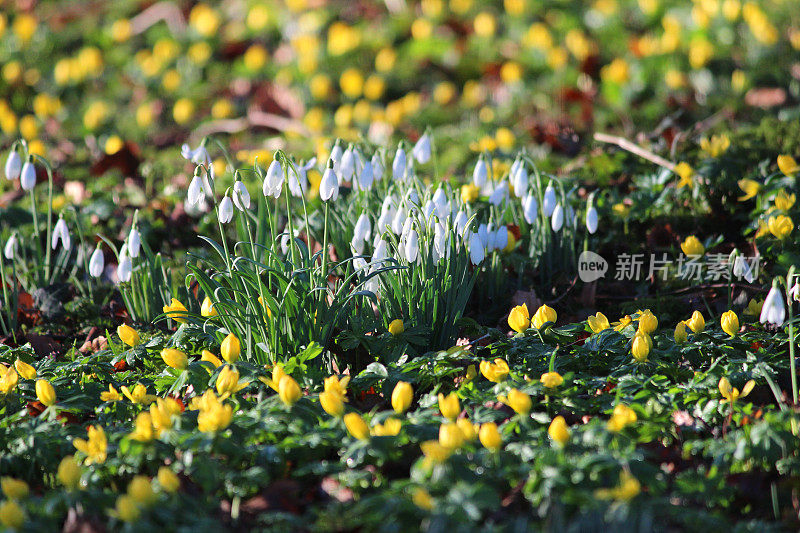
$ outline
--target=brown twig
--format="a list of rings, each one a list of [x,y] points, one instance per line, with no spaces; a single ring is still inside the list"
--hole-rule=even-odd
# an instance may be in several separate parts
[[[673,172],[676,165],[652,152],[645,149],[624,138],[603,133],[598,132],[594,134],[594,139],[597,141],[616,145],[623,149],[665,168]]]
[[[170,1],[163,1],[152,5],[130,20],[133,35],[137,35],[142,33],[163,19],[174,36],[185,32],[187,25],[182,13],[176,4]]]

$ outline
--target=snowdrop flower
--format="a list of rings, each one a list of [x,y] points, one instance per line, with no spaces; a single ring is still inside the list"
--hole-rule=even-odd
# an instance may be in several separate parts
[[[350,243],[350,245],[353,255],[359,255],[363,254],[364,248],[364,244],[365,244],[363,240],[356,239],[354,236]]]
[[[233,216],[233,204],[226,191],[226,194],[222,200],[219,205],[219,221],[224,224],[230,222]]]
[[[190,206],[194,206],[198,204],[203,194],[203,181],[201,177],[196,173],[190,183],[187,194],[187,201]]]
[[[563,226],[564,222],[564,211],[559,202],[555,207],[552,214],[551,221],[551,227],[554,232],[558,232]]]
[[[434,246],[435,258],[437,262],[446,256],[449,251],[447,248],[447,234],[444,225],[441,223],[436,223],[434,227],[434,237],[433,242]]]
[[[281,235],[280,244],[282,253],[285,255],[288,253],[291,240],[289,233],[284,233]]]
[[[486,183],[488,179],[488,173],[487,166],[482,155],[481,155],[478,160],[474,168],[473,173],[473,184],[482,189]]]
[[[127,246],[131,258],[136,258],[139,256],[141,243],[141,236],[135,223],[134,224],[131,229],[128,237]]]
[[[800,301],[800,281],[796,281],[795,283],[789,291],[789,296],[795,301]]]
[[[104,268],[104,256],[100,246],[97,246],[91,256],[89,262],[89,272],[91,276],[96,278],[100,276],[103,272]]]
[[[421,164],[427,163],[431,158],[431,142],[430,137],[427,132],[419,138],[412,151],[414,158]]]
[[[425,220],[429,220],[435,211],[436,210],[436,206],[432,200],[427,200],[423,207],[423,212]]]
[[[126,283],[129,282],[132,276],[132,259],[128,256],[126,247],[124,244],[120,255],[119,262],[117,269],[117,276],[120,282]]]
[[[780,291],[774,284],[768,293],[768,294],[763,304],[760,316],[760,323],[770,323],[778,326],[782,325],[785,319],[786,313],[782,296]]]
[[[13,180],[19,177],[21,172],[22,160],[19,154],[16,149],[12,149],[9,153],[6,161],[5,168],[5,175],[7,180]]]
[[[598,227],[598,213],[596,208],[592,205],[587,209],[586,220],[586,226],[589,233],[593,234],[597,231]]]
[[[462,236],[464,235],[465,230],[467,226],[468,218],[465,212],[460,210],[456,215],[454,221],[454,225],[458,234]]]
[[[518,198],[522,198],[526,192],[528,187],[528,182],[529,176],[524,164],[521,160],[516,160],[511,170],[510,175],[511,183],[514,190],[514,195]]]
[[[411,231],[413,227],[413,220],[411,217],[407,217],[403,225],[401,233],[401,235],[406,238]]]
[[[505,249],[508,244],[508,229],[506,225],[501,225],[496,231],[494,240],[496,249],[501,250]]]
[[[379,218],[377,222],[376,228],[376,232],[379,234],[384,231],[385,231],[387,226],[391,227],[395,213],[394,209],[390,207],[390,209],[383,211]]]
[[[364,164],[357,181],[359,188],[366,191],[370,190],[374,181],[373,166],[371,161],[367,160]]]
[[[407,204],[414,206],[420,206],[420,199],[416,189],[412,188],[407,192],[405,199]]]
[[[263,193],[265,197],[271,196],[275,198],[279,198],[281,193],[284,181],[284,173],[282,165],[278,160],[273,160],[268,168],[266,177],[263,184]]]
[[[533,224],[536,219],[538,215],[538,202],[533,194],[527,194],[523,200],[523,214],[525,219],[528,224]]]
[[[550,217],[553,213],[556,207],[557,200],[556,199],[556,192],[551,182],[547,187],[544,194],[543,205],[543,210],[546,217]]]
[[[214,177],[214,171],[213,162],[205,146],[207,141],[204,139],[196,149],[191,149],[189,145],[185,142],[181,147],[181,155],[186,159],[197,165],[205,165],[212,178]]]
[[[470,238],[469,245],[470,258],[473,265],[478,265],[485,259],[484,243],[479,234],[473,232]]]
[[[386,241],[379,237],[378,240],[374,247],[374,249],[371,261],[372,264],[378,263],[384,260],[388,257],[388,247]]]
[[[358,218],[354,227],[354,232],[353,241],[368,241],[371,231],[370,221],[368,216],[366,213],[362,213]]]
[[[393,179],[399,181],[405,181],[407,169],[407,157],[401,143],[398,147],[393,161],[392,168]]]
[[[437,216],[441,219],[446,218],[450,213],[450,205],[447,196],[444,189],[440,186],[435,192],[432,198],[432,200],[436,207]]]
[[[14,259],[17,246],[17,238],[16,233],[13,233],[6,243],[4,249],[4,255],[8,260]]]
[[[489,203],[495,206],[499,206],[506,198],[508,194],[508,182],[503,181],[494,188],[488,199]]]
[[[400,207],[396,212],[391,224],[391,229],[396,235],[400,235],[402,232],[403,226],[407,218],[407,215],[404,208]]]
[[[411,229],[408,234],[406,239],[405,250],[405,259],[410,263],[415,262],[418,256],[419,248],[419,238],[416,230]]]
[[[333,169],[335,174],[338,174],[340,171],[340,163],[342,158],[343,152],[338,138],[332,149],[328,160],[333,162]]]
[[[752,283],[755,278],[748,261],[743,256],[737,255],[734,261],[733,270],[733,274],[739,278],[744,278],[748,283]]]
[[[319,193],[322,200],[326,202],[330,200],[336,200],[339,192],[339,181],[335,173],[334,168],[335,163],[333,159],[330,159],[320,182],[320,188]]]
[[[374,181],[378,181],[382,179],[384,171],[384,168],[379,154],[377,152],[372,156],[371,163]]]
[[[483,223],[478,226],[478,235],[480,238],[484,248],[488,247],[489,238],[488,240],[489,231],[487,224]]]
[[[55,250],[57,247],[59,240],[65,250],[69,250],[71,246],[71,240],[68,228],[63,218],[60,216],[54,227],[51,239],[51,249]]]
[[[315,166],[316,162],[316,158],[312,158],[309,162],[295,166],[291,166],[289,174],[289,181],[288,185],[291,193],[294,197],[303,197],[308,185],[307,172]]]
[[[36,183],[36,172],[31,158],[25,162],[21,169],[20,182],[22,189],[26,191],[29,191],[33,189]]]
[[[343,154],[341,160],[338,173],[340,178],[344,181],[350,181],[355,173],[356,169],[355,150],[352,144],[350,144]]]
[[[244,211],[250,207],[250,197],[249,193],[247,189],[241,180],[237,180],[234,184],[233,189],[233,201],[235,205],[240,211]]]

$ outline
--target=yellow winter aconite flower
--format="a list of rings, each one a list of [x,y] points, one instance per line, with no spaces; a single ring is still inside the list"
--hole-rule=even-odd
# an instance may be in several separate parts
[[[226,365],[218,376],[215,385],[217,392],[220,396],[222,400],[232,395],[246,387],[249,383],[240,381],[240,376],[239,372],[231,367]]]
[[[210,362],[216,369],[224,363],[217,357],[217,356],[208,350],[203,350],[201,354],[201,361],[205,361]]]
[[[139,333],[135,329],[130,326],[124,324],[117,327],[117,333],[123,343],[127,344],[129,346],[134,347],[141,343]]]
[[[177,475],[170,469],[167,467],[163,466],[158,469],[157,478],[161,489],[168,493],[176,493],[180,486],[180,481]]]
[[[548,435],[553,441],[562,446],[569,442],[570,434],[568,426],[563,416],[558,415],[554,418],[548,428]]]
[[[681,249],[686,256],[693,257],[697,257],[702,256],[705,252],[705,248],[696,236],[692,235],[684,240],[681,244]]]
[[[73,490],[78,487],[81,475],[81,470],[79,465],[72,454],[63,458],[60,462],[57,471],[57,480],[69,490]]]
[[[680,178],[677,187],[680,188],[686,186],[692,189],[693,185],[694,169],[686,162],[680,162],[675,166],[674,171]]]
[[[488,380],[497,383],[503,381],[507,378],[510,371],[509,367],[506,361],[500,358],[496,358],[494,362],[482,361],[480,364],[480,371]]]
[[[413,490],[411,494],[412,502],[418,507],[425,510],[429,511],[433,510],[435,506],[435,502],[431,496],[424,488],[418,487]]]
[[[465,418],[456,420],[456,424],[461,430],[465,440],[468,441],[473,441],[477,438],[480,427],[478,424],[474,424],[469,420]]]
[[[780,170],[784,175],[788,176],[792,176],[800,170],[800,166],[794,158],[790,155],[779,155],[777,158],[777,163]]]
[[[36,383],[35,388],[37,399],[46,406],[50,407],[56,403],[56,396],[55,389],[49,381],[40,378]]]
[[[723,331],[727,333],[733,337],[738,333],[739,329],[739,322],[738,318],[736,314],[732,309],[722,314],[721,319],[721,326]]]
[[[631,348],[631,352],[634,358],[638,362],[646,362],[651,349],[651,342],[649,335],[638,331],[633,338]]]
[[[146,411],[138,413],[134,423],[134,430],[128,435],[132,439],[141,442],[150,442],[156,437],[152,422],[152,417],[150,413]]]
[[[4,396],[14,390],[18,383],[19,379],[19,375],[13,367],[8,367],[4,372],[2,378],[0,378],[0,391]]]
[[[690,328],[693,333],[699,333],[703,331],[705,327],[705,321],[703,315],[698,311],[694,311],[692,315],[689,319],[685,321],[686,325]]]
[[[464,435],[458,425],[452,422],[447,422],[440,425],[439,432],[439,443],[444,447],[454,450],[460,448],[464,440]]]
[[[535,328],[539,329],[547,323],[550,322],[556,322],[557,318],[557,314],[554,309],[546,305],[541,305],[537,310],[532,319],[532,323]]]
[[[710,139],[706,137],[701,139],[700,144],[701,149],[711,157],[715,158],[726,152],[730,146],[730,140],[727,135],[721,134],[723,135],[713,135]]]
[[[344,412],[344,400],[343,396],[331,391],[325,391],[319,394],[319,400],[322,407],[329,415],[336,417],[341,417]]]
[[[369,428],[366,423],[360,415],[356,413],[348,413],[343,419],[347,430],[350,434],[350,435],[359,440],[365,440],[369,438],[370,434]]]
[[[84,462],[86,465],[103,463],[106,459],[107,449],[107,437],[102,427],[98,425],[94,425],[87,428],[88,440],[82,439],[74,439],[73,444],[76,449],[84,453],[86,457]]]
[[[337,375],[333,375],[324,379],[324,388],[325,392],[336,394],[343,398],[346,394],[346,388],[350,380],[350,376],[346,376],[340,379]]]
[[[31,380],[35,378],[37,374],[35,368],[29,364],[19,359],[17,359],[14,364],[14,368],[15,368],[17,372],[22,378]]]
[[[446,418],[453,421],[457,418],[461,411],[459,399],[455,393],[452,392],[446,396],[441,393],[438,394],[438,404],[441,414]]]
[[[9,498],[13,500],[21,500],[28,496],[29,492],[29,485],[24,481],[9,477],[5,476],[0,479],[0,488],[2,488],[2,492]]]
[[[478,198],[480,194],[480,188],[476,185],[471,183],[461,186],[461,198],[463,203],[467,204],[475,202]]]
[[[174,298],[172,298],[171,303],[167,306],[163,306],[163,311],[167,316],[180,323],[185,323],[188,310],[181,302]]]
[[[148,506],[154,502],[157,496],[153,490],[151,481],[147,476],[141,475],[136,475],[129,483],[127,489],[127,494],[133,499],[135,503],[141,506]]]
[[[421,450],[427,461],[435,463],[440,463],[446,460],[452,453],[453,449],[443,446],[438,440],[424,441],[420,445]]]
[[[406,411],[410,407],[413,400],[413,387],[408,383],[403,381],[399,381],[394,388],[391,397],[391,403],[393,408],[396,413],[401,414]]]
[[[621,58],[615,58],[612,62],[602,68],[600,73],[603,81],[621,85],[627,82],[630,78],[630,68],[628,62]]]
[[[199,402],[199,411],[197,419],[198,427],[199,431],[208,433],[222,431],[229,426],[232,420],[233,410],[231,406],[223,404],[214,394],[209,388]]]
[[[767,222],[767,226],[770,233],[779,240],[785,239],[793,231],[794,227],[793,221],[789,216],[783,215],[777,215],[769,218]]]
[[[658,321],[656,316],[648,309],[640,314],[638,321],[638,329],[644,333],[647,334],[653,333],[658,327]]]
[[[130,523],[137,521],[140,515],[140,510],[133,498],[128,495],[121,495],[116,499],[115,508],[113,514],[123,522]]]
[[[639,481],[624,469],[620,475],[620,481],[618,486],[610,489],[599,489],[595,491],[595,495],[598,499],[622,501],[629,501],[641,492],[641,485]]]
[[[541,375],[540,382],[547,388],[554,388],[560,386],[564,381],[563,377],[557,372],[548,372]]]
[[[157,398],[153,395],[149,395],[145,386],[138,382],[131,390],[126,386],[122,386],[121,389],[122,393],[134,404],[148,404],[153,402]]]
[[[404,325],[402,319],[394,319],[389,325],[388,329],[389,333],[395,336],[400,334],[404,332]]]
[[[188,359],[185,353],[179,350],[172,348],[166,348],[161,351],[161,356],[165,363],[170,367],[179,370],[184,370],[188,365]]]
[[[732,403],[736,402],[738,398],[743,398],[749,395],[756,383],[752,379],[746,382],[740,393],[738,388],[733,387],[730,382],[726,377],[722,377],[719,382],[718,387],[725,401]]]
[[[776,196],[774,201],[775,203],[775,207],[779,210],[786,212],[794,206],[796,199],[795,193],[787,194],[785,190],[781,189]]]
[[[498,430],[496,423],[491,422],[481,424],[478,436],[481,443],[484,447],[490,450],[495,451],[499,450],[502,446],[502,438]]]
[[[682,344],[688,340],[688,335],[686,331],[686,324],[683,320],[676,325],[674,336],[674,341],[678,344]]]
[[[607,427],[610,432],[618,432],[628,425],[637,421],[637,416],[634,410],[624,404],[616,405],[608,422]]]
[[[513,387],[505,396],[502,395],[498,396],[498,400],[512,408],[517,414],[526,415],[530,412],[532,406],[532,402],[529,395]]]
[[[232,333],[229,333],[222,342],[220,349],[222,357],[227,363],[235,363],[239,359],[241,351],[241,347],[239,339]]]
[[[761,188],[761,184],[755,180],[749,179],[740,179],[737,183],[739,187],[745,194],[736,199],[741,202],[746,201],[756,196],[760,192]]]
[[[530,315],[526,304],[525,304],[512,308],[508,318],[508,324],[515,332],[522,332],[526,330],[530,327]]]
[[[278,392],[280,400],[287,406],[291,406],[299,400],[302,396],[302,392],[296,381],[290,375],[284,375],[281,379],[278,385]]]
[[[210,317],[217,316],[218,314],[210,298],[207,295],[202,302],[201,311],[201,315],[205,317]]]
[[[0,525],[11,530],[17,530],[21,528],[25,521],[25,513],[18,503],[12,500],[6,500],[0,504]]]
[[[757,300],[754,298],[749,301],[747,306],[744,311],[743,314],[750,316],[759,316],[764,302],[764,300]]]
[[[596,314],[587,318],[587,322],[589,326],[593,333],[599,333],[604,330],[609,328],[610,326],[609,322],[606,316],[602,312],[597,312]]]

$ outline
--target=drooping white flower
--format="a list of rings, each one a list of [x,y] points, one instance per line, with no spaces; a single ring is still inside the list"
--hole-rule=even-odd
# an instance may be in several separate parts
[[[473,173],[473,184],[482,189],[486,183],[488,179],[488,171],[486,163],[481,155],[478,160],[474,168]]]
[[[291,241],[290,234],[285,232],[281,236],[280,241],[280,245],[283,256],[288,253]]]
[[[26,161],[22,167],[20,177],[20,183],[23,190],[28,191],[32,190],[36,183],[36,172],[33,163],[30,161]]]
[[[5,176],[7,180],[13,180],[19,177],[20,175],[22,164],[22,159],[17,150],[11,150],[7,158],[5,165]]]
[[[17,238],[16,233],[11,235],[11,236],[7,241],[4,247],[4,256],[10,260],[15,258],[17,245]]]
[[[117,277],[119,281],[124,283],[129,282],[132,276],[132,259],[128,256],[126,247],[127,246],[123,245],[118,264],[117,271]]]
[[[401,233],[401,236],[405,237],[409,234],[413,227],[413,218],[411,217],[407,217],[403,225]]]
[[[789,291],[789,295],[792,300],[796,301],[800,301],[800,281],[796,281]]]
[[[512,166],[510,174],[511,183],[514,191],[514,195],[518,198],[522,198],[527,193],[529,178],[524,162],[519,160],[515,161],[516,167]]]
[[[420,207],[420,199],[418,194],[415,188],[410,188],[408,192],[406,193],[405,198],[407,205]]]
[[[271,196],[275,198],[279,198],[282,191],[285,176],[282,164],[277,160],[273,160],[269,166],[267,172],[263,185],[263,193],[265,197]]]
[[[340,170],[340,165],[343,153],[341,146],[339,141],[337,140],[332,149],[329,158],[329,160],[333,162],[333,167],[334,173],[338,174]]]
[[[559,202],[555,207],[552,214],[551,221],[551,227],[553,231],[558,232],[563,227],[564,221],[564,210]]]
[[[779,326],[784,323],[786,315],[783,299],[780,290],[774,285],[770,290],[763,304],[760,316],[760,323],[770,323]]]
[[[436,206],[432,200],[427,200],[423,206],[423,212],[425,220],[429,220],[433,214],[436,210]]]
[[[412,229],[408,232],[406,239],[405,250],[405,259],[410,263],[415,262],[418,256],[419,248],[419,238],[416,230]]]
[[[479,234],[474,232],[473,232],[470,238],[469,245],[470,259],[473,265],[478,265],[484,260],[485,256],[484,243]]]
[[[139,256],[141,243],[141,236],[138,229],[135,224],[131,229],[128,237],[127,246],[131,258],[136,258]]]
[[[748,283],[752,283],[755,278],[754,274],[750,266],[748,261],[743,256],[737,255],[734,261],[733,274],[739,278],[744,278]]]
[[[523,200],[523,214],[525,219],[528,224],[533,224],[536,219],[538,215],[538,202],[533,194],[527,194]]]
[[[89,272],[91,276],[96,278],[100,276],[103,272],[104,268],[104,256],[102,251],[98,245],[95,249],[90,258],[89,263]]]
[[[206,148],[204,143],[201,143],[197,148],[193,149],[185,142],[181,147],[181,154],[186,159],[197,165],[204,165],[208,170],[212,178],[214,177],[214,168],[212,159]]]
[[[556,198],[556,192],[551,182],[547,187],[544,194],[543,203],[543,212],[546,217],[550,217],[555,209],[557,201]]]
[[[243,182],[238,180],[234,183],[232,195],[234,204],[240,211],[244,211],[250,207],[250,196],[248,191]]]
[[[505,181],[503,181],[497,185],[489,196],[488,201],[491,205],[498,206],[508,197],[508,183]]]
[[[377,222],[376,229],[376,233],[380,234],[385,231],[387,226],[391,226],[395,214],[395,210],[393,208],[389,208],[389,209],[382,212]]]
[[[201,198],[203,194],[203,180],[199,175],[195,175],[190,183],[187,193],[187,201],[190,206],[197,205]]]
[[[371,188],[374,181],[373,166],[371,161],[367,160],[364,164],[362,169],[359,174],[357,182],[359,186],[362,190],[369,191]]]
[[[229,196],[228,197],[227,193],[220,203],[218,208],[219,210],[219,221],[224,224],[230,222],[233,216],[233,210],[234,206]]]
[[[406,210],[401,206],[396,212],[391,224],[391,229],[396,235],[400,235],[407,217]]]
[[[303,197],[308,186],[307,172],[312,169],[313,169],[316,164],[316,159],[315,157],[305,164],[296,165],[290,168],[288,185],[291,193],[294,197]]]
[[[378,240],[374,247],[371,263],[376,263],[380,262],[384,260],[388,257],[388,247],[386,241],[379,237]]]
[[[338,174],[341,180],[346,181],[351,181],[356,171],[355,149],[351,143],[342,155],[341,162],[340,162]]]
[[[384,168],[379,154],[377,152],[371,157],[371,162],[374,179],[374,181],[379,181],[382,179],[384,172]]]
[[[456,228],[457,234],[463,236],[467,226],[468,218],[467,214],[463,211],[459,210],[454,219],[454,227]]]
[[[478,228],[478,234],[485,249],[488,247],[489,239],[489,232],[488,227],[486,223],[481,223]]]
[[[60,240],[64,250],[69,250],[71,246],[71,240],[68,228],[64,219],[60,217],[54,226],[51,238],[51,249],[55,250]]]
[[[428,133],[424,133],[418,140],[412,151],[414,158],[421,164],[427,163],[431,158],[431,140]]]
[[[324,173],[320,182],[320,197],[323,201],[336,200],[339,192],[339,180],[335,173],[333,160],[329,160],[329,163]]]
[[[370,219],[366,213],[362,213],[358,218],[354,227],[353,241],[368,241],[370,236],[371,230]]]
[[[392,171],[393,179],[397,181],[401,181],[405,180],[407,172],[407,158],[406,153],[401,144],[398,146],[392,165]]]
[[[505,249],[508,244],[508,229],[506,225],[502,225],[495,231],[495,245],[497,250],[501,250]]]
[[[437,262],[445,257],[449,253],[449,249],[447,246],[447,233],[444,226],[440,221],[434,225],[434,237],[433,241],[434,247],[434,258]]]
[[[586,227],[590,234],[594,234],[598,228],[598,213],[596,208],[592,204],[587,211],[586,218]]]

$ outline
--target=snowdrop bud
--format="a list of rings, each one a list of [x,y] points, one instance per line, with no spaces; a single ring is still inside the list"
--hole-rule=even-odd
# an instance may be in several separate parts
[[[36,183],[36,172],[32,161],[29,160],[24,163],[21,170],[20,183],[23,190],[28,191],[32,190]]]
[[[789,291],[789,296],[795,301],[800,301],[800,282],[795,282],[795,283]]]
[[[243,183],[238,179],[233,186],[233,201],[235,205],[240,211],[244,211],[250,207],[250,196],[248,191]]]
[[[401,143],[396,152],[395,157],[393,161],[392,167],[393,179],[395,180],[402,181],[406,178],[407,164],[407,157]]]
[[[120,255],[119,263],[117,269],[117,276],[120,282],[126,283],[129,282],[132,276],[132,259],[128,256],[125,245],[123,246],[122,251]]]
[[[281,235],[280,244],[282,253],[285,255],[288,253],[291,240],[290,237],[289,233],[285,233]]]
[[[338,174],[340,170],[340,163],[342,158],[343,152],[338,138],[332,149],[329,158],[329,160],[333,162],[333,167],[334,173]]]
[[[382,179],[384,171],[383,165],[380,157],[377,152],[372,156],[371,163],[374,179],[374,181],[378,181]]]
[[[499,206],[504,199],[506,198],[508,190],[508,184],[504,181],[499,184],[492,192],[488,199],[489,203],[495,206]]]
[[[482,188],[486,183],[488,179],[488,173],[487,166],[485,162],[483,157],[481,156],[478,160],[474,168],[473,175],[473,183],[478,187]]]
[[[752,283],[754,281],[755,277],[750,266],[748,261],[744,257],[737,255],[734,261],[733,272],[734,275],[740,278],[744,278],[748,283]]]
[[[343,153],[339,167],[339,175],[342,180],[347,181],[351,180],[355,172],[355,158],[353,145],[351,144]]]
[[[415,206],[420,206],[420,198],[415,188],[411,188],[406,195],[406,200],[407,204]]]
[[[538,202],[533,194],[528,194],[523,200],[523,212],[525,220],[529,224],[533,224],[536,219],[538,215]]]
[[[197,205],[203,193],[203,184],[202,179],[199,175],[195,175],[192,180],[189,186],[187,196],[187,201],[190,206]]]
[[[488,228],[487,224],[483,223],[479,225],[477,233],[480,238],[484,248],[486,248],[488,244]]]
[[[127,247],[130,253],[129,254],[131,258],[135,258],[139,256],[140,249],[141,243],[141,237],[140,233],[135,225],[131,229],[128,239],[127,243]]]
[[[782,325],[785,319],[786,312],[780,290],[774,284],[768,293],[768,294],[763,304],[760,316],[760,323],[770,323],[778,326]]]
[[[483,260],[485,258],[484,243],[479,234],[473,232],[470,238],[469,244],[470,258],[473,265],[479,265]]]
[[[21,157],[16,150],[11,150],[7,158],[5,166],[5,175],[7,180],[13,180],[19,177],[20,175],[22,163]]]
[[[529,178],[528,173],[523,162],[518,159],[516,169],[512,169],[511,174],[511,182],[514,190],[514,194],[517,198],[521,198],[527,193]]]
[[[434,248],[438,255],[437,261],[442,258],[446,254],[447,242],[447,234],[444,225],[441,223],[436,223],[434,227]]]
[[[487,253],[491,253],[493,251],[497,249],[496,242],[496,233],[494,229],[494,224],[488,224],[485,242]]]
[[[405,210],[401,206],[397,211],[392,221],[391,226],[392,231],[397,235],[399,235],[402,233],[403,227],[407,217]]]
[[[371,262],[374,263],[382,261],[388,257],[388,249],[386,241],[380,238],[375,245],[373,254]]]
[[[416,160],[421,164],[427,163],[431,157],[431,140],[427,132],[419,138],[412,151],[412,153]]]
[[[423,213],[426,220],[429,220],[436,209],[436,206],[432,200],[427,200],[423,207]]]
[[[386,226],[391,226],[395,212],[391,209],[382,213],[377,222],[376,228],[376,232],[378,235],[386,230]]]
[[[407,217],[403,225],[401,235],[405,237],[406,236],[408,236],[413,227],[413,221],[412,217]]]
[[[458,234],[463,236],[467,225],[468,219],[467,214],[463,211],[459,211],[456,215],[454,221],[454,225],[456,229]]]
[[[559,202],[555,207],[552,214],[551,221],[551,227],[553,231],[558,232],[562,227],[564,223],[564,211]]]
[[[362,213],[359,217],[354,227],[354,232],[353,241],[367,241],[371,232],[370,220],[366,213]]]
[[[339,192],[339,182],[334,170],[334,166],[335,164],[333,159],[328,161],[328,165],[322,177],[320,184],[320,197],[323,201],[336,200]]]
[[[405,258],[409,263],[413,263],[417,259],[419,248],[419,239],[418,235],[416,231],[412,229],[408,234],[405,247]]]
[[[89,265],[89,272],[91,276],[96,278],[100,276],[103,272],[104,268],[104,258],[103,253],[99,246],[97,246],[92,254],[90,258]]]
[[[224,224],[230,222],[233,216],[233,204],[229,196],[226,195],[222,200],[219,205],[219,221]]]
[[[272,196],[275,198],[279,198],[282,190],[284,179],[284,172],[281,163],[277,160],[273,160],[268,168],[266,177],[263,186],[263,192],[264,196]]]
[[[597,210],[594,206],[590,206],[587,211],[586,218],[586,227],[590,234],[594,234],[598,228],[598,214]]]
[[[556,198],[556,192],[551,182],[547,187],[544,194],[543,205],[543,210],[546,217],[550,217],[555,209],[557,201]]]
[[[506,225],[501,225],[496,232],[495,243],[496,249],[501,250],[505,249],[508,244],[508,229]]]
[[[365,162],[358,179],[359,186],[366,191],[370,190],[374,181],[373,170],[373,165],[369,160]]]
[[[8,260],[14,259],[15,255],[15,251],[17,246],[17,238],[16,234],[12,234],[12,236],[8,240],[4,248],[4,255]]]
[[[51,249],[55,250],[60,240],[65,250],[69,250],[71,246],[71,238],[66,223],[63,218],[59,218],[53,230],[51,241]]]

